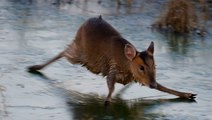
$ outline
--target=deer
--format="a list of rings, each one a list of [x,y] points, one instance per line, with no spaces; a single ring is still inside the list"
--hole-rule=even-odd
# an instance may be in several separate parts
[[[188,99],[194,99],[197,94],[176,91],[163,86],[156,81],[156,72],[154,56],[154,42],[152,41],[146,50],[140,52],[128,41],[124,38],[122,36],[116,29],[107,22],[100,16],[98,17],[94,17],[89,19],[82,24],[78,30],[75,37],[69,45],[61,52],[56,56],[48,61],[42,64],[30,66],[28,68],[29,71],[38,71],[61,58],[66,58],[70,63],[75,64],[79,64],[83,66],[81,67],[86,67],[89,71],[95,74],[100,74],[106,78],[108,89],[108,93],[105,101],[106,105],[112,101],[112,94],[115,88],[115,84],[118,83],[125,85],[134,81],[144,86],[164,92],[175,95],[181,98]]]

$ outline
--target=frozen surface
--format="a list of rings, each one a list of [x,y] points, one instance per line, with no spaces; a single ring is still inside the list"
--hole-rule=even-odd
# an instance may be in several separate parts
[[[173,120],[208,120],[212,119],[212,106],[211,102],[212,98],[212,61],[211,21],[208,21],[208,33],[204,39],[196,35],[182,36],[162,33],[155,31],[151,31],[150,27],[152,23],[157,17],[167,0],[135,0],[131,6],[124,5],[118,6],[115,1],[103,0],[100,5],[96,0],[86,1],[82,0],[74,1],[70,0],[69,4],[65,3],[57,4],[57,0],[53,1],[49,0],[1,0],[0,3],[0,120],[98,120],[102,119],[106,120],[111,119],[135,120],[139,119],[148,120],[158,120],[162,119]],[[128,89],[124,90],[122,85],[117,84],[114,96],[114,103],[108,108],[103,107],[104,99],[107,94],[107,88],[105,79],[100,76],[95,75],[78,65],[69,64],[65,59],[62,59],[43,70],[41,74],[32,74],[26,71],[26,67],[32,65],[41,63],[56,55],[65,48],[68,43],[73,39],[78,28],[87,19],[95,16],[100,15],[111,24],[140,51],[145,49],[151,41],[155,41],[155,56],[157,67],[157,81],[165,86],[182,91],[197,93],[196,102],[181,100],[173,96],[144,87],[133,83]]]

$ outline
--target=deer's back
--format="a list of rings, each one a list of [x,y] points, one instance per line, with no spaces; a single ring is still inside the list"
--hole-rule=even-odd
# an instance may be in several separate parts
[[[75,53],[76,54],[72,62],[81,64],[86,67],[87,67],[87,69],[96,74],[100,73],[104,76],[108,76],[109,72],[113,72],[117,74],[124,74],[126,78],[130,76],[131,78],[131,74],[129,74],[129,68],[128,61],[124,54],[124,50],[125,44],[129,43],[128,41],[123,38],[122,37],[112,26],[102,19],[100,18],[91,18],[82,25],[78,31],[76,36],[75,39],[72,44],[75,44],[76,48]],[[119,76],[123,77],[122,75]]]

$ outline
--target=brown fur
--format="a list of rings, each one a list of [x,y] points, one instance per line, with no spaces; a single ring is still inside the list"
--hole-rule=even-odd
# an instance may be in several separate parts
[[[128,61],[124,54],[124,48],[127,43],[131,44],[123,38],[122,37],[112,26],[107,23],[102,19],[97,18],[94,18],[90,19],[81,26],[74,41],[72,42],[70,46],[74,44],[78,47],[74,50],[74,56],[72,59],[69,54],[73,54],[72,52],[72,48],[68,47],[65,51],[65,56],[70,62],[75,63],[82,64],[82,66],[84,66],[89,70],[94,73],[97,74],[101,73],[103,76],[107,76],[111,71],[116,72],[117,83],[118,82],[124,84],[126,84],[130,82],[134,79],[131,72],[130,71]]]

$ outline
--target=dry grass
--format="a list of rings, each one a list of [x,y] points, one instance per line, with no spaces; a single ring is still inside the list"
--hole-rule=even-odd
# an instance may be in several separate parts
[[[159,19],[159,20],[156,21],[154,25],[159,28],[170,28],[172,31],[177,32],[183,33],[187,33],[191,31],[197,27],[197,23],[195,10],[194,9],[192,5],[189,1],[190,0],[171,0],[168,4],[166,11],[163,13]]]

